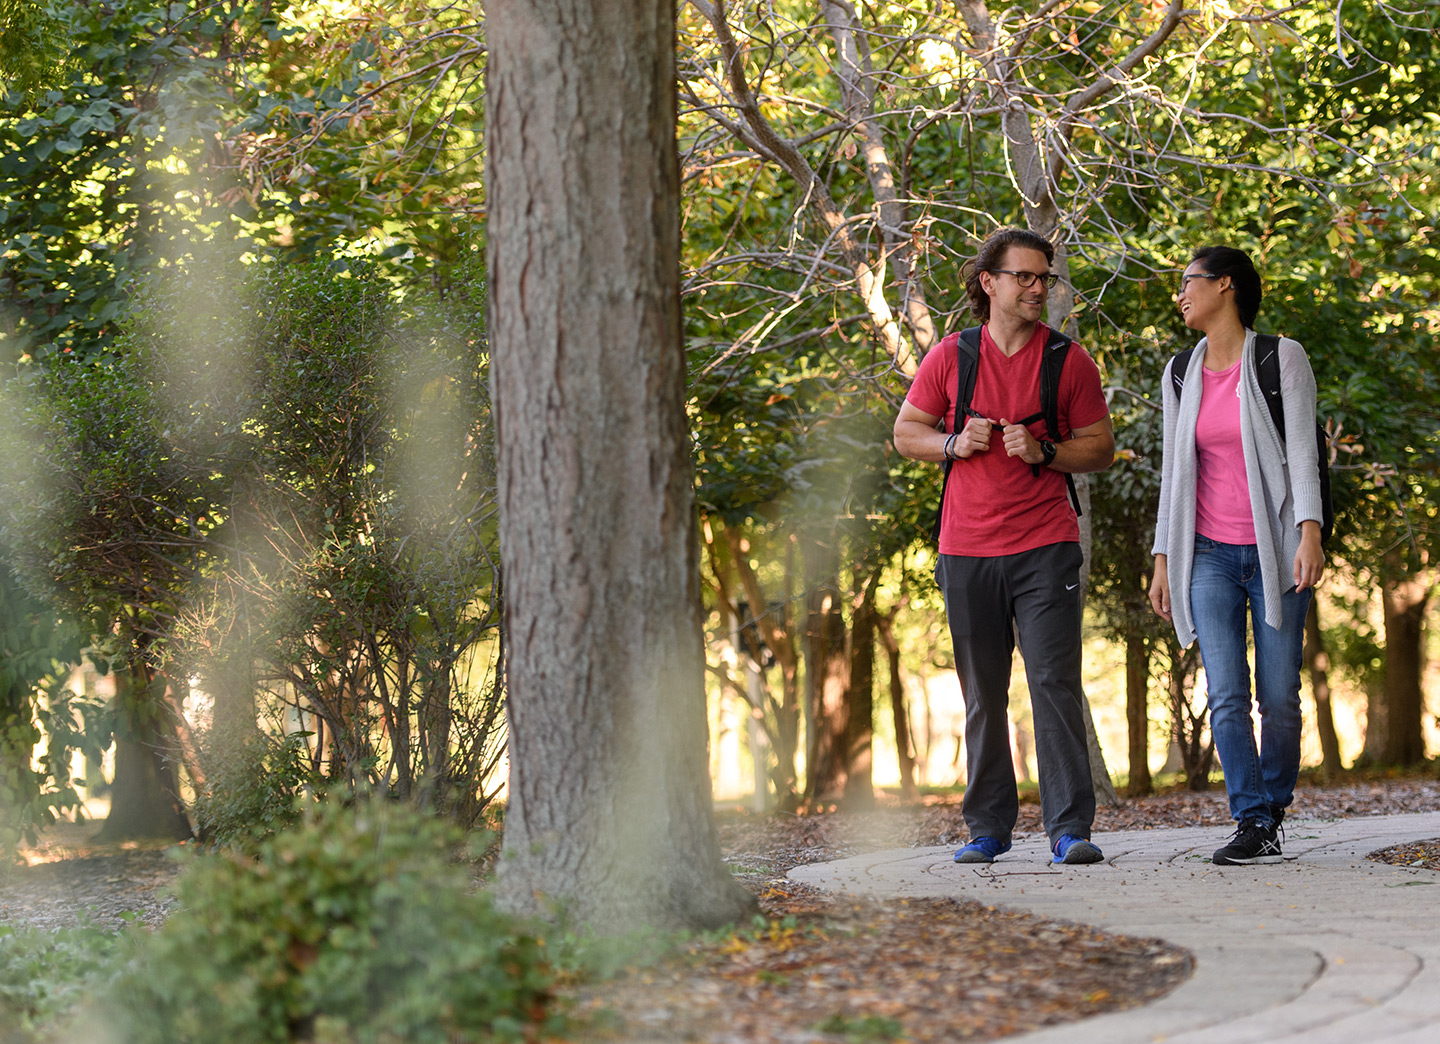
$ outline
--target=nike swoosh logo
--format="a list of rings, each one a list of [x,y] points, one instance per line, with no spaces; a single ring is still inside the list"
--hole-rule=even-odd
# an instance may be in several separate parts
[[[1065,590],[1070,591],[1076,589],[1078,586],[1078,581],[1076,584],[1066,585]]]

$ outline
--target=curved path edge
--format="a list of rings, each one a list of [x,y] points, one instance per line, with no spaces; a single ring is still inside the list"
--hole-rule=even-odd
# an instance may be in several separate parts
[[[1159,938],[1192,952],[1195,974],[1166,996],[1150,1004],[1005,1038],[1008,1044],[1290,1044],[1437,1044],[1440,1040],[1440,872],[1369,861],[1367,853],[1406,842],[1440,837],[1440,812],[1333,820],[1287,819],[1284,863],[1247,868],[1211,865],[1209,854],[1228,839],[1221,828],[1203,827],[1096,834],[1107,860],[1090,866],[1051,867],[1044,837],[1017,838],[1013,849],[987,868],[954,864],[952,847],[888,851],[794,868],[789,878],[830,891],[884,897],[947,897],[980,901],[1053,919],[1080,922],[1127,935]]]

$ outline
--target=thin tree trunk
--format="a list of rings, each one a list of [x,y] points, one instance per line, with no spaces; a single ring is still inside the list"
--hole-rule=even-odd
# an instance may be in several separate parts
[[[780,607],[772,609],[761,586],[742,549],[738,533],[727,525],[723,530],[724,544],[716,547],[717,557],[721,546],[729,549],[729,560],[737,570],[755,628],[769,650],[781,672],[781,698],[767,706],[774,720],[770,736],[774,754],[772,776],[778,808],[787,812],[794,811],[799,802],[796,762],[802,706],[796,636],[790,622],[787,598],[782,600]],[[792,545],[786,545],[786,574],[788,579],[793,559]]]
[[[176,748],[183,766],[197,795],[203,793],[206,788],[206,775],[201,762],[194,732],[184,712],[183,699],[178,697],[168,679],[162,678],[158,680],[167,681],[163,698],[163,705],[170,714],[173,728],[176,736]]]
[[[1168,694],[1172,715],[1172,734],[1179,751],[1186,778],[1187,789],[1198,792],[1209,790],[1209,774],[1214,758],[1214,744],[1206,729],[1207,713],[1204,709],[1197,712],[1191,710],[1190,690],[1198,664],[1198,646],[1193,646],[1189,651],[1181,650],[1177,642],[1172,639],[1167,643],[1170,654],[1170,669],[1168,683]]]
[[[811,539],[804,554],[807,587],[805,644],[807,715],[806,797],[811,803],[837,802],[844,793],[847,761],[849,662],[846,645],[846,629],[838,584],[838,556],[833,548]]]
[[[837,801],[845,792],[849,754],[846,744],[849,731],[849,660],[846,649],[845,624],[841,610],[833,604],[814,614],[814,629],[810,659],[815,680],[812,696],[807,749],[806,795],[813,802]]]
[[[877,615],[877,628],[887,659],[889,683],[889,691],[899,767],[902,800],[908,803],[918,801],[919,795],[916,779],[916,755],[902,672],[900,648],[893,631],[894,610],[889,614]]]
[[[867,810],[876,807],[873,780],[874,653],[876,625],[875,594],[878,571],[864,586],[854,613],[850,634],[850,651],[846,700],[847,734],[845,744],[846,761],[843,803],[848,810]]]
[[[1334,722],[1328,678],[1329,657],[1324,645],[1318,617],[1318,599],[1312,596],[1307,614],[1303,657],[1311,682],[1311,687],[1316,709],[1316,724],[1322,751],[1322,774],[1325,779],[1333,779],[1343,770],[1337,733]]]
[[[772,742],[764,726],[763,708],[768,698],[762,683],[763,673],[759,665],[748,658],[743,667],[746,678],[746,693],[751,705],[747,720],[747,739],[752,758],[752,809],[758,813],[765,813],[771,808],[769,758]]]
[[[1126,698],[1129,780],[1125,794],[1132,797],[1153,793],[1153,783],[1148,762],[1148,693],[1150,650],[1148,641],[1144,635],[1132,631],[1126,637]]]
[[[488,259],[492,366],[509,668],[510,789],[497,891],[506,908],[539,915],[561,906],[579,923],[600,931],[715,927],[749,915],[756,902],[729,874],[721,858],[707,770],[702,617],[679,296],[679,177],[675,141],[674,5],[664,0],[499,0],[487,6]]]

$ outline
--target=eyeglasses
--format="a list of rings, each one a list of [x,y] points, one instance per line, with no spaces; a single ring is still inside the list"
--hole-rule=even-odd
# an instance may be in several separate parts
[[[1180,292],[1184,294],[1190,281],[1196,279],[1216,280],[1223,277],[1219,274],[1201,272],[1197,273],[1191,273],[1182,275],[1180,282]]]
[[[1039,273],[1024,271],[994,269],[988,270],[994,274],[1009,274],[1013,276],[1021,288],[1029,288],[1038,280],[1042,281],[1044,286],[1048,289],[1055,286],[1059,278],[1057,274],[1051,273]]]

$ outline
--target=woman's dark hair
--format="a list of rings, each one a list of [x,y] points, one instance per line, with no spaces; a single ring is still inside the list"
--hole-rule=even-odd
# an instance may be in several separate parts
[[[1002,267],[1006,251],[1012,246],[1041,251],[1045,256],[1049,265],[1054,263],[1054,246],[1042,236],[1027,229],[1011,227],[1003,227],[990,234],[982,244],[975,258],[966,262],[961,271],[972,312],[980,323],[988,322],[990,313],[990,300],[980,281],[980,274]]]
[[[1239,317],[1244,327],[1253,329],[1262,295],[1261,279],[1249,255],[1240,249],[1224,246],[1207,246],[1196,250],[1193,255],[1192,262],[1201,262],[1206,272],[1214,275],[1230,277]]]

